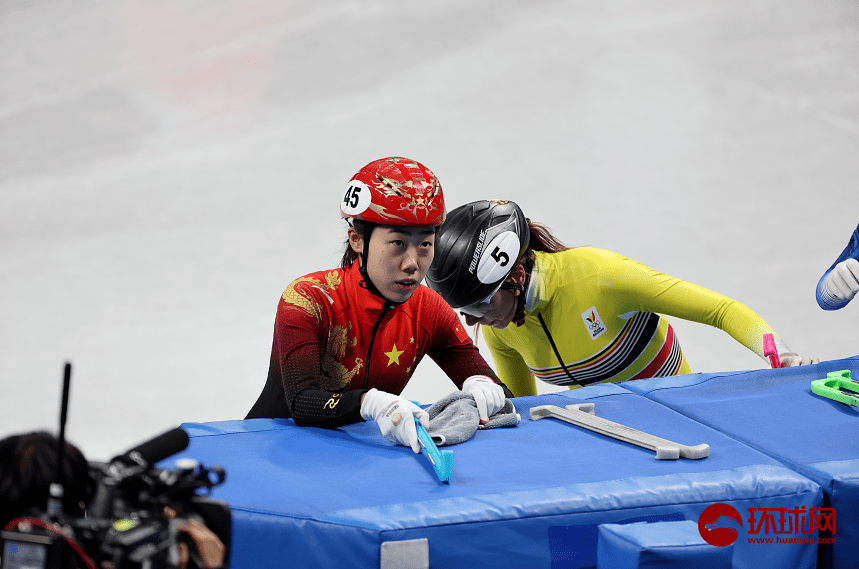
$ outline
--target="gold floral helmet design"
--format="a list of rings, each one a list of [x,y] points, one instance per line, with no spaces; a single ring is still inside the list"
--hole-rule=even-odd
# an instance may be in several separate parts
[[[446,212],[442,187],[435,175],[423,164],[404,157],[391,157],[373,161],[359,170],[348,183],[345,194],[340,204],[341,217],[354,219],[373,224],[407,226],[440,226],[445,220]]]

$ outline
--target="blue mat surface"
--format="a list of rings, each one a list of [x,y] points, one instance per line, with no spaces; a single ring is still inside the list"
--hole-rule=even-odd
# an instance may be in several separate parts
[[[698,422],[708,425],[777,459],[795,471],[817,482],[825,490],[825,507],[836,508],[836,534],[826,533],[822,536],[835,538],[835,542],[821,546],[821,567],[857,567],[856,553],[859,549],[859,424],[859,409],[813,394],[810,387],[811,380],[825,378],[828,372],[848,369],[854,379],[859,378],[859,356],[810,366],[770,370],[715,374],[699,374],[625,382],[618,385],[669,407]]]
[[[765,455],[713,429],[615,385],[599,385],[568,393],[514,399],[523,419],[518,427],[478,431],[470,441],[446,448],[454,452],[453,482],[439,483],[427,459],[386,441],[372,421],[334,430],[296,427],[291,420],[256,420],[182,425],[192,437],[189,447],[175,458],[192,457],[207,465],[223,465],[228,479],[212,495],[229,503],[233,510],[232,568],[280,565],[294,567],[379,567],[382,542],[427,538],[430,567],[462,567],[466,560],[472,568],[525,567],[582,568],[596,566],[598,524],[695,520],[709,504],[727,502],[745,516],[747,508],[815,508],[823,504],[821,487]],[[528,408],[537,405],[566,405],[579,402],[595,402],[596,415],[685,444],[709,443],[711,456],[702,460],[656,461],[654,452],[611,439],[554,419],[528,420]],[[810,568],[816,565],[815,548],[799,544],[753,544],[740,538],[734,545],[734,567]]]
[[[699,532],[698,525],[690,520],[673,522],[644,523],[626,524],[602,524],[599,529],[598,556],[598,569],[642,569],[647,568],[670,569],[687,569],[694,567],[705,569],[731,569],[733,546],[718,547],[705,542]]]

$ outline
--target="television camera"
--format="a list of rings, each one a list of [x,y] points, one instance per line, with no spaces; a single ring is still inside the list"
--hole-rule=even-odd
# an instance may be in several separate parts
[[[193,519],[203,523],[229,548],[230,538],[230,510],[226,503],[203,496],[225,481],[225,472],[220,466],[206,467],[191,459],[178,460],[175,469],[154,468],[154,464],[186,448],[189,440],[187,433],[177,428],[166,432],[105,463],[89,462],[90,472],[96,481],[96,489],[85,515],[75,516],[62,512],[62,485],[59,472],[63,460],[65,411],[67,404],[70,367],[67,363],[57,458],[57,474],[51,487],[47,510],[8,522],[0,534],[0,569],[63,569],[81,567],[92,569],[159,569],[179,566],[178,543],[186,543],[190,554],[188,567],[204,567],[191,536],[179,529]],[[225,551],[224,566],[229,557]]]

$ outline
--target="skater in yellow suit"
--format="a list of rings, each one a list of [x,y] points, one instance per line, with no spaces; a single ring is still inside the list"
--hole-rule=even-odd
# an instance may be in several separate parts
[[[702,287],[669,276],[616,253],[591,247],[565,248],[544,226],[529,221],[515,203],[506,201],[478,201],[451,211],[438,236],[435,258],[426,280],[449,304],[463,313],[469,325],[483,324],[483,335],[495,361],[497,374],[516,396],[537,395],[535,377],[553,384],[575,387],[598,383],[691,373],[672,327],[665,315],[706,324],[719,328],[764,359],[763,334],[773,334],[782,366],[810,364],[818,360],[795,355],[764,320],[743,304]]]

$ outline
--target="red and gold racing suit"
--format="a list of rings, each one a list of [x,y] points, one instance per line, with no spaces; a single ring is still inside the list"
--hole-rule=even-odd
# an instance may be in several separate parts
[[[263,391],[246,418],[293,418],[296,424],[332,428],[362,420],[360,413],[361,396],[371,388],[399,395],[405,387],[424,355],[429,355],[459,388],[471,375],[486,375],[503,386],[469,337],[457,315],[437,293],[421,284],[402,305],[388,302],[370,292],[363,281],[356,262],[347,268],[316,272],[295,280],[286,288],[278,305],[268,378]],[[506,396],[512,395],[505,386]]]

